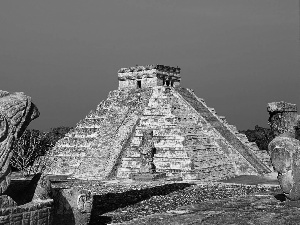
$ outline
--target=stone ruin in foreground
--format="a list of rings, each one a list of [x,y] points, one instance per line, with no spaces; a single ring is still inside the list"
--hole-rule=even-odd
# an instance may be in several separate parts
[[[140,154],[137,149],[140,144],[144,130],[153,130],[153,139],[156,150],[154,161],[156,171],[166,173],[168,177],[179,176],[185,179],[196,179],[204,181],[212,181],[244,174],[262,174],[271,172],[268,153],[259,151],[255,143],[250,143],[245,135],[239,133],[236,127],[228,124],[223,116],[218,116],[213,108],[208,107],[203,99],[197,97],[191,89],[180,87],[180,68],[159,65],[155,66],[139,66],[127,68],[123,68],[118,71],[119,89],[110,92],[107,99],[103,101],[81,121],[63,139],[59,140],[47,157],[51,165],[45,172],[54,175],[65,175],[72,178],[98,180],[96,179],[128,178],[131,174],[139,172],[140,160]]]

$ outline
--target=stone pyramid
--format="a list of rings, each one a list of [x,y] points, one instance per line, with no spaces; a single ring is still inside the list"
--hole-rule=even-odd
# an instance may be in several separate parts
[[[180,87],[180,68],[158,65],[152,66],[123,68],[118,71],[119,86],[118,90],[111,91],[106,100],[102,102],[82,120],[63,139],[59,140],[47,157],[51,164],[46,173],[56,175],[65,175],[81,179],[94,179],[127,178],[133,173],[139,172],[140,160],[140,154],[138,150],[144,130],[153,130],[153,139],[156,150],[154,161],[157,172],[164,172],[169,176],[180,176],[186,179],[197,179],[205,181],[211,181],[243,174],[261,174],[270,172],[269,156],[262,152],[257,156],[258,149],[255,143],[249,143],[245,135],[239,133],[235,127],[227,123],[225,117],[218,116],[213,108],[208,107],[203,99],[197,97],[191,89]]]

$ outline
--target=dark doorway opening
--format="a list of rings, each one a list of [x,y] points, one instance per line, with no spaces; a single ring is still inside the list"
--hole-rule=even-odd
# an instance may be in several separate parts
[[[168,79],[166,82],[166,86],[169,86],[170,85],[170,81]]]
[[[138,80],[137,83],[137,88],[141,88],[141,80]]]

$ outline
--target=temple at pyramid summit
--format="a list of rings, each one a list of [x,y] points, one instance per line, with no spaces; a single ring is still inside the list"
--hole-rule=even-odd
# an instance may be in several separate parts
[[[75,128],[68,133],[64,138],[59,140],[47,157],[51,166],[44,172],[55,175],[65,175],[72,178],[97,180],[102,179],[129,178],[131,174],[138,173],[140,169],[141,155],[138,149],[141,143],[144,131],[149,130],[153,131],[153,142],[156,150],[153,161],[157,172],[166,173],[167,177],[181,177],[185,179],[196,179],[206,181],[213,181],[245,174],[263,174],[271,172],[271,166],[268,154],[258,149],[255,143],[249,142],[245,135],[239,133],[236,127],[228,124],[225,117],[217,115],[214,109],[207,106],[204,100],[196,96],[192,89],[180,87],[181,75],[180,68],[161,65],[151,65],[123,68],[118,71],[119,88],[109,93],[107,99],[103,101],[82,120],[77,123]]]

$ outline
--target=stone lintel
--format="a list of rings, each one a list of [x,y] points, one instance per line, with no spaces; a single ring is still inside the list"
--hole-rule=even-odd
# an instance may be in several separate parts
[[[297,108],[296,104],[289,103],[282,101],[278,102],[276,102],[268,103],[267,108],[268,112],[297,112]]]

